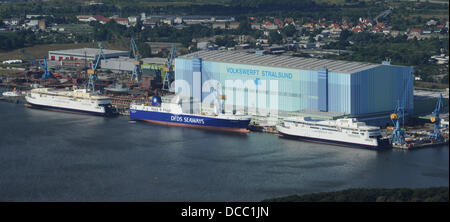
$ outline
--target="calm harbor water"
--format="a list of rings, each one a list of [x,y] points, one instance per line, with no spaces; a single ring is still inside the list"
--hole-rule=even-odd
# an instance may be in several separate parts
[[[274,135],[261,133],[251,133],[247,135],[162,126],[139,122],[129,121],[128,117],[108,118],[31,109],[25,108],[22,104],[0,103],[0,201],[259,201],[264,199],[289,195],[339,190],[349,188],[376,188],[449,186],[449,148],[445,146],[407,152],[391,150],[387,151],[375,151],[310,143],[280,138]]]

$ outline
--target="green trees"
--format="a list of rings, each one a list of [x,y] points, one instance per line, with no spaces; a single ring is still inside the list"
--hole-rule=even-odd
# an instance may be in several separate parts
[[[150,45],[144,42],[139,41],[135,43],[137,44],[136,45],[139,51],[140,56],[143,58],[150,57],[152,56],[151,49]]]
[[[273,44],[280,44],[282,43],[282,39],[283,39],[281,34],[279,34],[277,30],[273,30],[269,32],[269,42]]]
[[[415,71],[415,75],[420,76],[423,81],[433,81],[432,76],[440,74],[437,66],[429,62],[430,57],[433,55],[441,54],[440,50],[443,49],[448,52],[448,39],[436,39],[438,38],[419,40],[407,40],[406,36],[402,36],[394,38],[385,36],[381,34],[361,33],[353,33],[346,31],[342,31],[338,42],[331,43],[324,48],[333,49],[349,50],[353,52],[351,55],[328,56],[327,58],[336,59],[367,62],[379,63],[387,58],[391,59],[393,64],[402,65],[413,66]],[[353,42],[353,45],[352,45],[348,42]]]
[[[32,31],[26,30],[27,31],[22,31],[10,33],[1,33],[0,36],[0,50],[8,51],[11,50],[24,47],[26,46],[30,46],[35,44],[38,43],[38,39],[37,41],[35,35]]]
[[[421,40],[406,40],[405,36],[395,38],[382,35],[363,32],[361,33],[352,33],[347,31],[343,31],[338,42],[331,43],[325,48],[332,49],[345,49],[353,51],[353,54],[341,59],[379,63],[387,57],[391,59],[394,64],[414,66],[425,65],[429,63],[428,61],[431,55],[440,54],[440,49],[443,48],[448,50],[448,39],[436,39],[438,38]],[[353,41],[353,46],[348,43]]]
[[[316,6],[315,2],[311,0],[296,1],[288,0],[249,0],[245,1],[237,0],[232,0],[230,4],[232,6],[238,8],[240,8],[252,11],[256,10],[260,11],[277,10],[288,10],[303,9],[311,7],[311,8]]]
[[[290,24],[289,25],[283,28],[282,32],[285,36],[289,37],[293,37],[294,35],[297,31],[294,25]]]
[[[215,43],[216,44],[219,46],[232,47],[236,45],[237,44],[232,37],[231,37],[227,35],[226,34],[223,38],[219,37],[220,38],[216,38]]]
[[[250,34],[253,30],[251,29],[251,25],[249,20],[248,17],[244,16],[238,19],[240,23],[239,26],[236,31],[237,31],[237,33],[245,35]]]
[[[160,4],[154,4],[155,0],[151,1],[141,0],[123,0],[111,1],[103,0],[101,5],[86,5],[81,1],[63,1],[31,2],[31,1],[0,4],[0,19],[23,16],[26,14],[41,14],[54,15],[55,17],[62,18],[66,16],[72,17],[76,15],[84,14],[89,15],[101,14],[105,16],[118,15],[123,17],[135,15],[141,12],[145,12],[149,14],[169,14],[173,15],[178,14],[210,15],[259,16],[278,16],[282,14],[285,17],[309,17],[315,20],[319,18],[339,19],[344,15],[351,17],[358,18],[366,15],[369,10],[375,14],[384,9],[378,4],[368,3],[364,5],[353,2],[346,3],[346,7],[339,7],[332,3],[318,3],[314,0],[304,0],[300,1],[290,0],[236,0],[194,1],[177,0],[167,1],[159,0]]]

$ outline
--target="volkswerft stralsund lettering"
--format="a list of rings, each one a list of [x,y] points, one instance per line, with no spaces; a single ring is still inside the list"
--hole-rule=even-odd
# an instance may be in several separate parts
[[[203,208],[196,208],[189,206],[181,210],[181,217],[206,217],[211,220],[214,216],[221,215],[228,217],[253,217],[256,219],[263,217],[269,217],[269,207],[227,207],[219,209]]]
[[[249,69],[239,68],[227,67],[226,69],[228,74],[236,74],[252,76],[259,77],[271,78],[282,79],[292,79],[292,73],[280,72],[269,71],[265,70]]]

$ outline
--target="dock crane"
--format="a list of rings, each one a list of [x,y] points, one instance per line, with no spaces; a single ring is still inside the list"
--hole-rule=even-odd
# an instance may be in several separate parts
[[[401,127],[400,123],[400,119],[402,119],[403,117],[403,121],[404,123],[404,109],[403,105],[400,104],[400,100],[399,102],[398,100],[397,105],[393,113],[391,113],[390,117],[392,121],[395,128],[394,128],[392,136],[392,144],[394,144],[401,145],[406,144],[405,136],[405,132],[404,131]]]
[[[142,60],[139,58],[137,46],[133,38],[131,38],[129,56],[129,58],[133,58],[135,59],[134,64],[134,68],[132,73],[131,80],[135,80],[137,84],[138,83],[139,83],[141,79],[142,69],[141,71]]]
[[[440,124],[441,120],[439,116],[440,110],[442,107],[442,93],[441,93],[436,105],[436,106],[430,118],[431,122],[434,124],[433,131],[429,136],[428,139],[432,141],[442,141],[443,139],[443,137],[440,131]]]
[[[48,71],[47,61],[45,55],[44,58],[44,63],[43,65],[38,62],[30,56],[27,54],[21,49],[20,48],[19,52],[24,55],[27,59],[31,61],[31,62],[44,70],[44,72],[40,78],[44,80],[52,77],[54,76]]]
[[[170,88],[170,82],[173,81],[174,76],[173,69],[173,64],[176,51],[174,44],[172,44],[171,52],[170,52],[168,60],[166,64],[165,71],[165,76],[162,87],[163,90],[169,90]],[[167,83],[167,88],[166,86]]]
[[[89,79],[87,88],[90,89],[92,86],[92,91],[95,91],[95,83],[98,79],[97,73],[96,71],[100,62],[101,58],[106,59],[103,53],[102,46],[100,46],[99,52],[91,63],[91,65],[92,69],[88,69],[87,72],[89,76]]]
[[[395,108],[393,113],[391,113],[390,117],[393,123],[394,127],[395,127],[393,131],[391,143],[394,144],[398,145],[402,145],[406,144],[404,128],[403,130],[401,127],[400,121],[402,120],[404,125],[406,99],[408,87],[411,79],[411,77],[410,76],[406,85],[401,98],[403,100],[397,100],[397,105]]]

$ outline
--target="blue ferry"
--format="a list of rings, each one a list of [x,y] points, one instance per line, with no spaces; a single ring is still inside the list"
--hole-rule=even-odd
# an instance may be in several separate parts
[[[169,103],[163,103],[160,96],[152,96],[152,105],[140,104],[134,103],[130,105],[130,118],[134,120],[140,120],[153,123],[165,125],[198,128],[212,130],[227,131],[247,133],[249,132],[248,127],[251,117],[243,115],[219,114],[193,114],[183,113],[181,105],[179,102]]]

